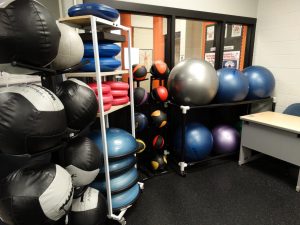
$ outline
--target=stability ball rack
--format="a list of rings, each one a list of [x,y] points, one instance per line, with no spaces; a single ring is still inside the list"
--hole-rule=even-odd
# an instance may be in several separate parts
[[[262,104],[266,103],[271,105],[271,110],[274,111],[276,103],[272,97],[256,100],[246,100],[237,102],[227,103],[214,103],[206,105],[196,106],[189,106],[179,105],[171,101],[167,102],[168,108],[168,120],[171,121],[170,118],[176,116],[171,110],[175,110],[181,114],[180,124],[181,130],[181,136],[182,140],[181,147],[178,158],[174,157],[171,158],[178,167],[177,171],[181,176],[185,177],[187,173],[185,168],[196,165],[217,159],[227,157],[232,155],[236,153],[225,153],[220,155],[212,156],[202,160],[194,162],[186,162],[185,157],[185,129],[188,117],[191,112],[196,112],[200,110],[210,110],[217,109],[221,107],[229,107],[240,106],[244,107],[246,114],[250,114],[252,109],[252,105],[257,103],[258,104]],[[175,130],[173,127],[169,127],[169,131]],[[171,151],[174,155],[174,149],[171,148]]]
[[[99,104],[99,112],[96,116],[100,118],[101,132],[103,143],[104,164],[105,172],[107,201],[108,207],[108,218],[118,221],[120,224],[125,225],[126,223],[124,216],[127,210],[131,205],[121,209],[118,215],[114,214],[112,203],[111,189],[109,168],[108,151],[106,135],[106,130],[109,126],[109,122],[108,117],[109,113],[113,112],[130,105],[131,121],[131,133],[134,138],[135,136],[135,125],[134,110],[133,87],[133,76],[132,72],[131,51],[131,32],[130,28],[121,25],[117,23],[93,16],[89,15],[85,16],[68,17],[59,19],[59,22],[67,24],[75,28],[91,31],[93,47],[94,51],[96,72],[87,72],[65,73],[65,77],[96,77],[97,83],[98,93],[102,93],[102,88],[101,81],[107,76],[112,76],[129,73],[130,97],[130,102],[126,104],[117,106],[113,106],[110,110],[104,112],[103,98],[101,94],[99,94],[98,102]],[[110,72],[101,72],[100,65],[97,31],[101,29],[104,30],[122,30],[128,33],[128,48],[129,70],[118,70]],[[140,189],[143,189],[143,183],[139,183]]]

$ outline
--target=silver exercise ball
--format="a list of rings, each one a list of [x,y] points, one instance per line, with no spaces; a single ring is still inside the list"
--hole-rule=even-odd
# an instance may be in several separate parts
[[[208,104],[215,96],[217,92],[219,83],[218,77],[215,69],[211,65],[211,64],[203,60],[195,59],[188,59],[181,62],[174,67],[171,71],[168,80],[168,86],[169,92],[172,97],[176,103],[183,105],[201,105]]]
[[[55,59],[52,64],[53,68],[58,70],[65,69],[66,69],[80,63],[84,53],[84,47],[83,42],[81,38],[74,28],[62,23],[57,23],[59,29],[61,33],[61,37],[60,39],[58,53]]]

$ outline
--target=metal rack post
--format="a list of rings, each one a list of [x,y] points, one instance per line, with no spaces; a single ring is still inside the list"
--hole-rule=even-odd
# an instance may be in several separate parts
[[[102,140],[103,147],[104,163],[105,172],[106,186],[107,197],[108,211],[108,217],[111,218],[113,217],[112,203],[111,194],[110,175],[109,171],[108,150],[106,136],[106,125],[104,116],[103,99],[102,93],[101,76],[101,72],[99,56],[98,40],[97,33],[97,28],[96,21],[95,17],[91,17],[91,26],[92,38],[95,61],[96,75],[96,76],[98,92],[100,93],[98,97],[98,101],[100,113],[100,121]]]
[[[133,79],[132,69],[131,54],[131,29],[129,28],[127,28],[128,36],[128,53],[129,71],[129,77],[130,95],[130,99],[131,105],[130,103],[131,113],[131,129],[132,135],[134,138],[136,137],[135,132],[135,125],[134,108],[134,102]]]

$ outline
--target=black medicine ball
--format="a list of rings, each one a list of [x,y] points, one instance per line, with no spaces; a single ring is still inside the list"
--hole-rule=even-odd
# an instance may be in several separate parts
[[[155,170],[161,170],[165,169],[165,168],[167,164],[167,159],[165,155],[156,154],[152,161],[151,160],[152,169]]]
[[[107,209],[106,200],[102,194],[97,190],[93,188],[89,187],[84,193],[82,196],[73,200],[71,211],[69,214],[69,224],[74,225],[104,225],[107,217]]]
[[[99,172],[101,167],[103,166],[103,158],[102,154],[95,143],[90,139],[85,137],[81,137],[74,140],[70,143],[64,151],[64,161],[61,163],[70,174],[71,174],[74,186],[84,186],[90,184],[95,179]]]
[[[79,130],[83,129],[93,122],[96,118],[97,113],[98,109],[98,104],[96,96],[92,89],[88,85],[81,81],[77,79],[71,79],[64,81],[58,89],[57,94],[60,99],[64,105],[67,117],[67,123],[69,128]]]
[[[157,111],[152,112],[151,117],[152,117],[152,121],[155,127],[160,128],[164,127],[167,123],[167,116],[165,112],[164,114],[164,112],[160,110],[155,110]]]
[[[147,74],[147,68],[146,70],[145,66],[138,64],[134,64],[132,67],[133,76],[135,80],[144,80],[146,78]]]
[[[71,177],[68,172],[58,165],[52,164],[44,164],[42,165],[33,165],[22,168],[9,175],[0,181],[0,216],[4,223],[11,225],[31,225],[52,224],[64,216],[69,210],[71,206],[73,195],[73,189]]]
[[[135,105],[140,106],[138,105],[142,105],[147,102],[148,98],[148,94],[146,90],[145,89],[141,87],[138,87],[134,89],[134,101]]]
[[[60,32],[54,19],[47,8],[37,1],[33,0],[16,0],[14,1],[1,1],[0,8],[0,64],[5,63],[11,63],[12,61],[16,61],[40,67],[41,66],[45,66],[51,63],[55,58],[58,52],[58,49],[60,37]]]
[[[164,138],[160,135],[156,135],[153,140],[152,143],[154,149],[162,149],[164,145]]]
[[[0,88],[0,150],[4,153],[14,155],[33,154],[40,153],[59,144],[64,136],[67,127],[64,107],[62,103],[52,92],[45,88],[34,84],[30,84],[26,85],[22,85],[12,86],[4,88]]]

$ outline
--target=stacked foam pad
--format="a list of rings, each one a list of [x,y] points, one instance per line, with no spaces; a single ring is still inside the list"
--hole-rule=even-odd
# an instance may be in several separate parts
[[[107,111],[111,109],[112,105],[113,97],[111,93],[111,88],[110,86],[106,84],[102,84],[102,91],[104,111]],[[93,90],[98,98],[98,94],[97,83],[92,83],[88,84]],[[99,109],[98,110],[99,112]]]
[[[128,103],[129,101],[128,93],[129,87],[128,83],[115,81],[107,81],[102,83],[102,92],[104,108],[104,112],[110,110],[112,106],[122,105]],[[97,83],[89,83],[91,84],[87,84],[92,88],[98,98],[98,94]]]
[[[98,48],[100,59],[100,67],[102,72],[108,72],[113,71],[120,67],[121,63],[119,60],[115,59],[115,56],[119,54],[121,50],[120,46],[110,43],[100,43],[98,44]],[[82,71],[91,72],[95,72],[96,70],[95,65],[94,50],[92,42],[89,41],[84,43],[84,56],[82,60],[82,62],[89,62],[81,68]]]
[[[121,105],[125,104],[129,102],[128,92],[129,88],[129,84],[124,82],[116,81],[108,81],[104,82],[105,85],[109,85],[111,89],[111,95],[113,96],[112,105],[114,106]]]
[[[113,128],[109,128],[106,133],[107,137],[108,152],[109,162],[110,180],[112,197],[112,202],[113,210],[117,211],[134,203],[138,197],[140,192],[138,181],[138,174],[137,169],[135,166],[136,162],[136,158],[134,155],[138,149],[138,145],[136,141],[132,135],[125,131],[121,129]],[[106,194],[106,187],[105,172],[104,168],[100,168],[100,173],[95,182],[91,186],[97,189],[104,194]],[[91,139],[95,141],[101,151],[103,152],[101,132],[95,132],[90,135]]]

